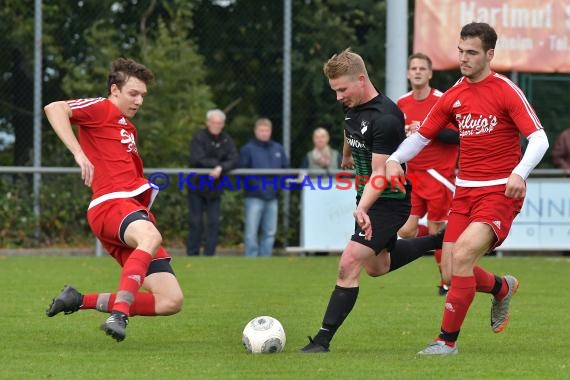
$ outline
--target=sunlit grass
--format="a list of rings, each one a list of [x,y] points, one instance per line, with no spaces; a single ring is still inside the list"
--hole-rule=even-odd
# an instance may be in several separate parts
[[[482,265],[500,274],[511,273],[520,279],[520,289],[513,301],[511,323],[504,333],[494,335],[489,326],[490,297],[486,295],[477,295],[464,325],[459,341],[460,354],[454,357],[419,357],[414,354],[437,335],[442,313],[443,298],[436,296],[437,272],[432,258],[427,257],[390,275],[379,278],[363,278],[357,305],[335,337],[329,354],[307,355],[297,352],[317,330],[335,280],[338,257],[276,257],[265,259],[248,259],[241,257],[175,258],[173,265],[185,292],[185,309],[176,316],[151,318],[131,317],[127,340],[117,344],[98,329],[106,315],[93,311],[84,311],[71,315],[46,318],[44,310],[65,283],[71,283],[83,292],[112,291],[118,283],[119,268],[112,259],[89,257],[0,257],[1,305],[0,378],[141,379],[432,379],[570,379],[570,293],[567,288],[570,275],[570,261],[566,258],[485,258]],[[272,355],[247,355],[241,344],[241,333],[246,322],[258,315],[272,315],[281,321],[287,333],[287,344],[283,353]]]

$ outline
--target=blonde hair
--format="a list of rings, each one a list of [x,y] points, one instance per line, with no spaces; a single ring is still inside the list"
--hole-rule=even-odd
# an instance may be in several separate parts
[[[267,126],[270,128],[272,128],[272,123],[270,119],[266,118],[260,118],[255,122],[255,126],[254,129],[257,129],[257,127],[262,126]]]
[[[323,69],[325,76],[329,79],[336,79],[342,76],[349,75],[353,76],[362,74],[368,78],[368,74],[363,60],[361,56],[351,51],[352,49],[348,48],[339,53],[334,55],[324,64]]]

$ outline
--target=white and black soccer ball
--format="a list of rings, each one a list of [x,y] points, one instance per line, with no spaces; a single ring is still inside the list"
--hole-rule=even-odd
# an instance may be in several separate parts
[[[242,338],[242,342],[245,348],[248,352],[256,354],[263,353],[277,353],[283,351],[286,341],[285,331],[281,323],[275,318],[268,316],[259,316],[248,322],[243,331]]]

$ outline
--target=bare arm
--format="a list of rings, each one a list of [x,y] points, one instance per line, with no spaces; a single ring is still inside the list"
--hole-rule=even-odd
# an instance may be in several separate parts
[[[56,101],[45,106],[44,110],[50,124],[59,138],[73,155],[76,162],[81,169],[81,177],[84,181],[85,185],[91,186],[93,178],[94,168],[92,164],[85,155],[73,131],[70,120],[72,114],[71,109],[67,103],[63,101]]]
[[[385,168],[388,155],[372,153],[372,171],[369,182],[365,186],[357,208],[353,214],[358,224],[363,231],[367,240],[372,239],[372,228],[370,219],[367,213],[369,209],[380,196],[383,190],[377,183],[375,187],[372,184],[375,178],[386,179],[386,172]]]
[[[344,169],[354,169],[354,161],[352,155],[351,149],[347,142],[346,141],[346,133],[344,130],[343,133],[344,137],[343,140],[342,159],[341,164],[341,168]]]

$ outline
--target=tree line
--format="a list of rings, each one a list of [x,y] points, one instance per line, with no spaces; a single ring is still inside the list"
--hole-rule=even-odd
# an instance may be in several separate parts
[[[227,128],[239,145],[245,144],[252,134],[253,122],[260,116],[271,118],[274,125],[274,138],[280,141],[282,132],[283,44],[283,1],[249,0],[219,1],[213,0],[59,0],[43,2],[42,66],[43,104],[60,99],[106,96],[106,77],[111,61],[118,57],[128,57],[142,62],[154,71],[157,79],[136,118],[140,139],[137,145],[147,167],[183,167],[188,165],[188,146],[194,132],[203,126],[206,111],[213,107],[222,108],[228,115]],[[372,81],[381,89],[385,81],[386,2],[374,0],[351,2],[343,0],[293,0],[292,79],[291,162],[296,166],[311,147],[311,132],[317,125],[331,129],[332,145],[338,149],[342,144],[342,111],[322,73],[323,63],[333,54],[348,47],[365,56]],[[31,165],[33,142],[33,97],[34,19],[33,0],[4,0],[0,12],[0,130],[15,135],[15,146],[0,152],[0,165]],[[60,216],[62,203],[47,200],[51,194],[70,192],[68,202],[87,192],[67,180],[44,180],[43,212],[57,206],[45,227],[45,235],[52,235],[54,221],[66,220],[82,209],[78,206]],[[554,82],[549,86],[552,97],[537,97],[534,104],[545,126],[554,126],[548,132],[552,136],[564,128],[557,119],[565,106],[561,102],[565,85]],[[72,158],[43,118],[42,165],[47,166],[76,166]],[[443,91],[451,86],[460,73],[454,71],[436,73],[433,84]],[[182,206],[163,206],[176,215],[177,223],[185,224]],[[408,21],[410,48],[413,34],[413,1],[411,1]],[[4,213],[10,220],[13,209]],[[20,195],[24,202],[29,190]],[[66,238],[54,236],[53,241]]]

